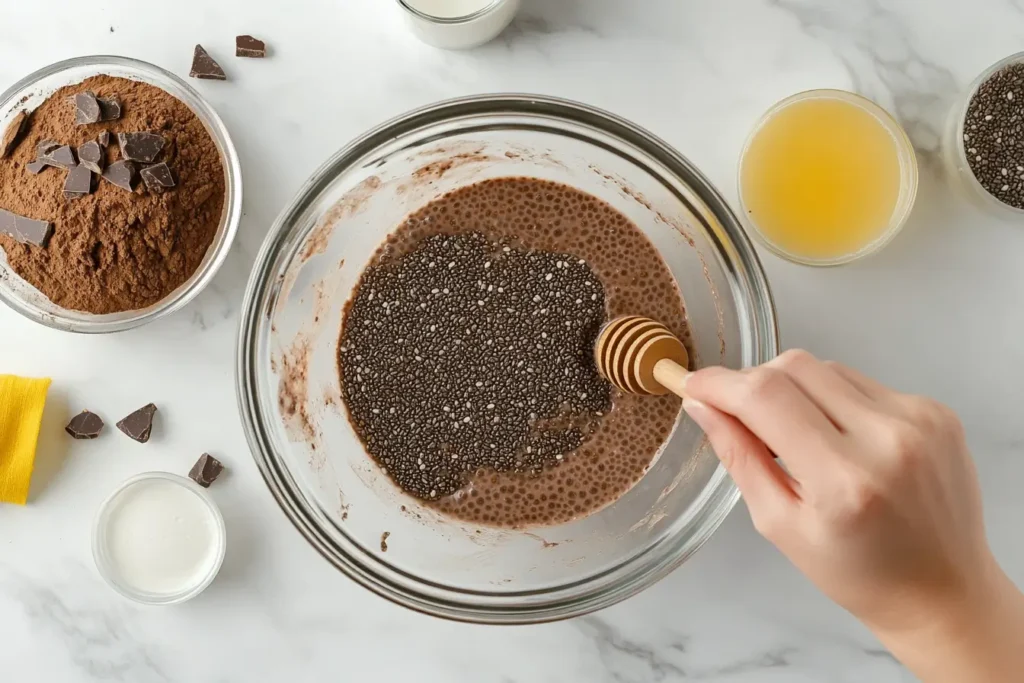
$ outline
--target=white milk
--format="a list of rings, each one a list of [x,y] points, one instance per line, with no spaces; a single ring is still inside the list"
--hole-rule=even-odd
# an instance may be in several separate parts
[[[105,525],[106,546],[111,568],[119,581],[140,592],[162,595],[174,595],[198,586],[213,570],[218,558],[218,530],[214,515],[208,506],[197,494],[180,484],[163,479],[149,479],[130,485],[120,493],[110,506]]]
[[[508,26],[515,16],[520,4],[520,0],[440,0],[403,0],[405,13],[413,32],[426,43],[446,49],[467,49],[487,42],[495,37]],[[463,17],[472,16],[482,10],[488,10],[472,19],[459,20]],[[410,7],[421,14],[410,11]]]
[[[467,16],[487,7],[492,4],[493,0],[405,0],[409,5],[419,11],[431,16],[443,18],[454,18]]]

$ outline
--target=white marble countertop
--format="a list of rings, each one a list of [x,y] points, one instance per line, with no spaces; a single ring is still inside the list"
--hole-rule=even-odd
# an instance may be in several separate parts
[[[741,505],[703,551],[663,582],[624,604],[580,620],[536,627],[494,628],[448,623],[404,611],[364,591],[331,568],[293,530],[268,494],[249,455],[236,410],[233,369],[238,308],[250,265],[274,217],[311,171],[348,139],[385,118],[440,98],[488,91],[517,90],[561,95],[606,108],[652,129],[696,162],[731,199],[737,154],[752,123],[776,99],[809,87],[856,89],[892,109],[905,124],[919,150],[923,174],[917,208],[904,233],[880,255],[844,268],[815,271],[763,255],[779,308],[783,342],[849,363],[905,390],[932,394],[961,412],[978,462],[992,544],[1011,576],[1023,584],[1020,406],[1024,405],[1024,384],[1014,375],[1024,367],[1024,229],[982,217],[950,195],[937,160],[938,131],[952,99],[987,65],[1022,48],[1024,5],[1020,0],[848,0],[741,0],[697,3],[674,0],[527,0],[516,23],[498,42],[469,53],[445,53],[421,45],[407,32],[392,0],[317,0],[283,4],[266,0],[176,0],[172,2],[9,0],[3,4],[0,88],[59,58],[98,53],[130,55],[187,75],[194,43],[202,42],[229,71],[232,81],[194,83],[216,106],[233,134],[244,167],[245,215],[233,253],[212,286],[184,311],[145,328],[108,337],[78,337],[38,327],[6,309],[0,310],[0,371],[54,377],[29,507],[0,506],[0,681],[90,682],[417,681],[493,683],[697,681],[738,682],[869,681],[883,683],[913,680],[851,617],[827,601],[754,531]],[[212,491],[226,515],[230,544],[222,575],[200,599],[174,608],[138,608],[107,589],[93,570],[89,545],[91,517],[102,498],[126,476],[150,469],[185,471],[203,450],[221,457],[232,470]],[[151,399],[160,405],[159,429],[147,448],[116,438],[74,443],[61,431],[68,414],[89,406],[113,420]],[[263,36],[274,54],[262,64],[230,57],[237,33]]]

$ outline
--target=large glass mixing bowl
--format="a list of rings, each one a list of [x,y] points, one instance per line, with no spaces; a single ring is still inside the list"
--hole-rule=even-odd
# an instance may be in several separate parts
[[[691,556],[715,531],[739,497],[698,428],[684,416],[644,478],[618,501],[587,517],[557,526],[517,531],[476,526],[442,516],[400,491],[366,454],[346,418],[336,365],[342,309],[371,254],[408,213],[451,189],[492,177],[529,176],[567,183],[601,198],[635,221],[660,251],[683,292],[693,333],[695,364],[740,367],[762,363],[777,354],[778,338],[771,294],[753,248],[724,199],[688,160],[650,133],[608,113],[560,99],[497,94],[443,102],[394,119],[354,141],[317,171],[279,218],[261,250],[247,287],[238,350],[238,397],[249,444],[268,487],[294,525],[324,557],[351,578],[394,602],[437,616],[487,623],[525,623],[575,616],[613,604],[653,584]]]

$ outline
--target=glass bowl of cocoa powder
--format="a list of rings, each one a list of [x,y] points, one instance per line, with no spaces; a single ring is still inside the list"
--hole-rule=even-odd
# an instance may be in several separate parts
[[[696,425],[682,414],[676,397],[624,396],[594,376],[593,339],[605,318],[627,312],[659,318],[684,340],[694,365],[756,366],[777,354],[778,336],[771,292],[752,246],[724,198],[687,159],[650,133],[612,114],[566,100],[528,95],[491,95],[443,102],[397,118],[353,141],[316,172],[278,219],[254,266],[245,297],[237,366],[239,405],[251,450],[269,489],[295,527],[328,561],[353,580],[398,604],[440,617],[482,623],[528,623],[576,616],[614,604],[651,585],[690,557],[707,541],[737,501],[739,494]]]
[[[210,282],[227,255],[241,216],[241,175],[238,157],[224,124],[209,104],[182,79],[152,64],[117,56],[88,56],[55,63],[26,77],[0,94],[0,130],[6,132],[0,174],[0,299],[24,316],[49,327],[79,333],[110,333],[134,328],[181,309]],[[124,148],[119,134],[133,135],[147,133],[156,144],[152,149]],[[27,224],[36,234],[3,228]],[[89,111],[91,96],[102,109]]]

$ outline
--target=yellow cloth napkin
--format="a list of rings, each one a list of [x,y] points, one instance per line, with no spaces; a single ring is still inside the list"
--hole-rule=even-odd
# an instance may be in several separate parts
[[[51,382],[49,378],[38,379],[26,378],[10,375],[0,375],[0,503],[13,503],[24,505],[27,501],[40,427],[48,388]]]

